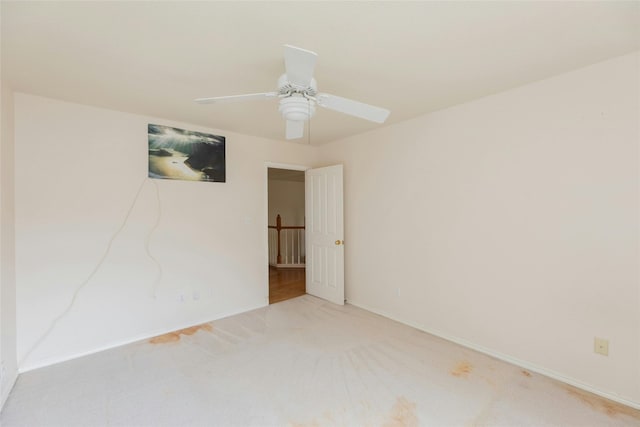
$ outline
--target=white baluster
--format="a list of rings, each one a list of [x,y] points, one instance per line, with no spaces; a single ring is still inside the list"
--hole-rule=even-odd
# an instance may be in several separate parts
[[[269,260],[270,264],[275,264],[274,251],[275,251],[274,244],[275,246],[274,235],[274,231],[273,229],[269,229]]]
[[[284,229],[286,230],[283,230],[284,234],[284,254],[285,252],[284,260],[284,264],[288,264],[288,256],[289,258],[288,251],[288,242],[287,235],[288,230]]]

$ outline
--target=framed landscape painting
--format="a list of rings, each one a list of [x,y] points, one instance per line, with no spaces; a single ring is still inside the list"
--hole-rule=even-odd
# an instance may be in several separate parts
[[[217,135],[185,130],[161,125],[148,124],[148,153],[149,161],[148,174],[149,178],[213,182],[225,182],[226,178],[225,149],[225,137]]]

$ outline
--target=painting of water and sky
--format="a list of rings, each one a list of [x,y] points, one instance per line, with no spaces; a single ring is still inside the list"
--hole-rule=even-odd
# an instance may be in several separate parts
[[[225,149],[225,136],[209,134],[153,124],[148,124],[149,164],[149,170],[148,174],[149,178],[213,182],[225,182],[226,178]]]

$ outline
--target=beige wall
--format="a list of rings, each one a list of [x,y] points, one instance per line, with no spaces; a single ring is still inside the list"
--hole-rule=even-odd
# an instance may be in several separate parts
[[[0,90],[1,105],[0,134],[0,371],[0,409],[11,390],[17,376],[16,345],[16,285],[15,280],[14,189],[14,157],[13,92],[11,88],[3,84]]]
[[[265,220],[267,213],[266,162],[309,165],[316,148],[278,141],[273,141],[158,119],[79,105],[23,94],[16,94],[15,104],[16,126],[16,245],[18,340],[18,357],[22,371],[265,305],[268,301],[268,271]],[[161,124],[226,135],[227,183],[210,183],[147,179],[147,123]],[[74,293],[92,272],[132,203],[141,184],[142,189],[125,227],[113,242],[112,250],[95,276],[78,293],[73,309],[59,321],[49,335],[29,354],[57,316],[63,313]],[[157,282],[158,268],[145,251],[145,243],[160,213],[157,227],[149,239],[149,251],[162,267],[162,278]],[[160,211],[155,186],[159,189]]]
[[[349,302],[573,382],[640,404],[639,156],[639,55],[625,56],[379,130],[320,147],[321,164],[345,163],[346,296]],[[593,354],[594,336],[610,339],[609,357]]]
[[[279,213],[282,219],[282,225],[291,226],[303,226],[305,215],[305,186],[304,182],[286,181],[281,180],[269,179],[269,225],[276,225],[276,218]],[[304,172],[299,173],[304,174]]]

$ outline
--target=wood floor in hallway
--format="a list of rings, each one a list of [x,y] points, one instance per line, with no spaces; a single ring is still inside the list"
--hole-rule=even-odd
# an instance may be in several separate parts
[[[269,303],[271,304],[283,301],[303,295],[306,293],[305,276],[305,268],[280,268],[280,269],[270,266],[269,269]]]

